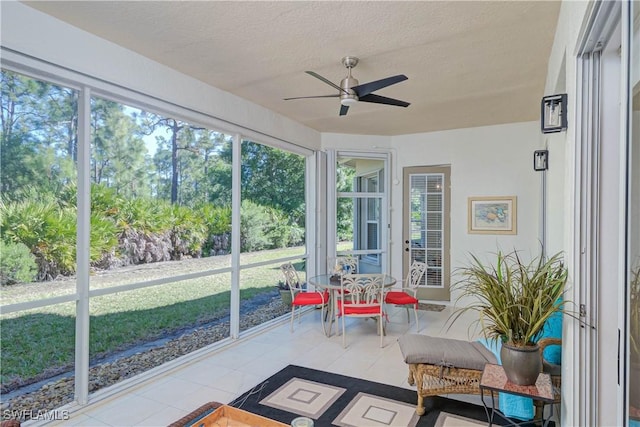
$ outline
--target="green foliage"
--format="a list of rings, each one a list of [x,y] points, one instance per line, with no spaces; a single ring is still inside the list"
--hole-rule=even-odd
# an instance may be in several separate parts
[[[118,245],[118,228],[112,220],[97,213],[92,212],[90,220],[90,262],[94,262],[98,261],[108,254],[114,252]]]
[[[264,206],[272,207],[284,213],[291,223],[304,224],[305,208],[305,157],[249,141],[242,141],[242,170],[241,174],[242,184],[242,198]]]
[[[231,232],[231,208],[227,206],[217,206],[207,203],[200,206],[196,209],[196,213],[202,217],[206,225],[208,235],[219,235]]]
[[[147,198],[135,198],[129,199],[121,200],[117,207],[118,209],[114,216],[118,227],[123,230],[128,229],[133,229],[142,233],[159,233],[170,229],[172,221],[172,216],[169,202],[165,201],[159,201]]]
[[[248,200],[243,200],[241,208],[241,251],[246,252],[257,251],[267,249],[271,249],[282,248],[300,243],[304,237],[304,229],[293,224],[288,224],[286,215],[277,209],[260,205]]]
[[[337,203],[337,213],[336,224],[338,241],[353,241],[353,232],[354,228],[353,223],[353,215],[354,203],[352,199],[338,198]],[[355,175],[355,170],[353,167],[349,167],[339,164],[336,170],[337,192],[346,191],[344,192],[353,191],[353,182]]]
[[[99,97],[92,97],[90,115],[91,137],[90,175],[91,183],[91,236],[90,259],[93,266],[107,268],[120,262],[148,262],[169,257],[197,256],[219,251],[220,237],[214,252],[212,236],[223,236],[231,231],[232,136]],[[36,258],[39,281],[59,276],[75,273],[76,256],[78,121],[78,92],[72,89],[3,70],[0,75],[2,118],[0,181],[2,193],[2,236],[8,242],[25,244]],[[242,147],[241,191],[243,200],[251,200],[254,204],[244,209],[243,250],[260,250],[300,244],[304,239],[305,203],[305,157],[261,144],[244,141]]]
[[[75,178],[75,168],[74,163],[77,157],[77,91],[35,80],[6,70],[2,70],[0,86],[2,92],[0,96],[2,119],[1,149],[0,181],[3,194],[17,192],[29,186],[34,186],[56,192],[60,186],[67,184]]]
[[[567,279],[567,271],[559,253],[547,260],[539,257],[526,264],[522,261],[516,251],[506,254],[498,252],[495,264],[486,266],[473,254],[471,266],[460,268],[458,271],[462,278],[452,288],[460,293],[456,301],[464,299],[463,306],[454,313],[454,322],[463,312],[474,311],[480,315],[478,321],[486,337],[495,340],[499,340],[518,346],[530,345],[535,342],[537,337],[550,317],[557,312],[564,312],[564,290]]]
[[[60,207],[51,195],[44,194],[39,199],[19,201],[0,205],[2,222],[0,226],[3,238],[7,241],[25,244],[35,256],[39,267],[38,279],[43,280],[54,278],[59,274],[69,275],[75,272],[76,212],[72,209]]]
[[[185,255],[197,257],[201,256],[202,245],[206,238],[207,228],[202,217],[190,208],[176,205],[170,205],[165,208],[165,213],[170,217],[170,239],[172,243],[172,259],[180,259]]]
[[[9,285],[21,282],[27,283],[31,282],[36,278],[37,272],[37,266],[35,260],[28,247],[21,243],[6,243],[0,240],[0,286]]]
[[[241,225],[240,230],[241,252],[248,252],[261,250],[269,247],[270,242],[267,236],[267,227],[269,226],[270,216],[266,208],[248,200],[243,200],[241,207]]]

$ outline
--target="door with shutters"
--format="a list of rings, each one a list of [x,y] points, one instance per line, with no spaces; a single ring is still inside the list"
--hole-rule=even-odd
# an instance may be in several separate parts
[[[404,177],[403,236],[403,269],[405,278],[411,263],[415,260],[426,262],[427,268],[418,292],[418,299],[423,300],[450,301],[450,257],[449,253],[450,243],[450,166],[420,166],[418,167],[405,167],[403,173]]]

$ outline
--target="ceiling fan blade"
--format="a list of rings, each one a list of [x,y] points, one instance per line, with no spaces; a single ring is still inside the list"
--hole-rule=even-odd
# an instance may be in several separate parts
[[[409,79],[404,75],[396,75],[379,80],[366,83],[351,88],[357,93],[359,98],[361,98],[370,94],[375,91],[394,84]]]
[[[366,102],[383,104],[403,107],[407,107],[411,104],[404,101],[373,94],[369,94],[359,98],[359,101]]]
[[[337,89],[341,92],[348,94],[348,92],[339,86],[335,84],[329,80],[318,74],[312,71],[304,71],[308,74],[319,79],[320,80]]]
[[[338,97],[341,95],[337,94],[333,94],[335,95],[328,95],[312,96],[296,97],[284,98],[283,100],[305,99],[312,98],[323,98]]]
[[[349,107],[350,106],[341,105],[340,111],[339,115],[342,116],[346,115],[348,111]]]

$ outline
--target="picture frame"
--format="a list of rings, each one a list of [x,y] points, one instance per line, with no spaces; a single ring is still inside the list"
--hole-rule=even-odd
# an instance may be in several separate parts
[[[517,234],[517,196],[488,196],[484,197],[468,197],[468,234],[509,234],[513,235]]]

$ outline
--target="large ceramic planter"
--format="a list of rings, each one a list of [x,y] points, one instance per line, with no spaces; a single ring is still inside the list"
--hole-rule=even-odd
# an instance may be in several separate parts
[[[539,374],[542,370],[542,363],[539,346],[532,346],[518,347],[503,343],[500,354],[502,365],[509,380],[514,383],[520,385],[534,385]]]
[[[284,304],[289,307],[292,305],[292,300],[291,291],[289,290],[283,290],[281,289],[279,290],[281,298]]]

